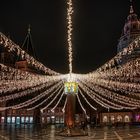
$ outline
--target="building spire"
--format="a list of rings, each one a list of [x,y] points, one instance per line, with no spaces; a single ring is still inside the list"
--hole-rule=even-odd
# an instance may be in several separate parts
[[[22,49],[23,49],[32,56],[36,59],[37,59],[37,57],[35,49],[33,45],[32,37],[31,32],[31,26],[29,23],[28,28],[28,32],[24,41],[22,45]]]
[[[133,14],[134,13],[133,4],[132,5],[133,1],[134,0],[130,0],[130,14]]]
[[[29,23],[28,28],[28,33],[29,35],[31,31],[31,27]]]

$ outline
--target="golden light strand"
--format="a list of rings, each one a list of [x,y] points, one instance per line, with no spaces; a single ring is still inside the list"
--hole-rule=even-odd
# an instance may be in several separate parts
[[[73,61],[72,56],[72,29],[73,31],[72,24],[72,19],[73,9],[72,0],[68,0],[67,5],[68,5],[67,12],[67,24],[68,22],[67,29],[67,38],[68,46],[69,60],[69,73],[71,76],[72,70],[72,59]]]

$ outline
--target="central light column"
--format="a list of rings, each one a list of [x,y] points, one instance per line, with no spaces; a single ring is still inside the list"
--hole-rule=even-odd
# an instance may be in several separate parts
[[[64,84],[65,90],[65,94],[67,94],[67,103],[65,109],[65,122],[67,127],[70,128],[74,127],[75,119],[75,94],[79,93],[78,92],[78,84],[75,82],[67,82]]]
[[[69,73],[71,76],[72,72],[72,60],[73,62],[72,55],[73,55],[72,52],[72,29],[73,31],[72,25],[72,21],[73,7],[72,0],[67,0],[67,36],[68,50],[68,54],[69,68]]]
[[[65,122],[67,127],[70,128],[74,127],[75,121],[74,117],[75,115],[75,95],[70,93],[68,93],[67,96],[67,103],[65,109]]]
[[[74,118],[75,114],[75,93],[78,93],[78,85],[72,78],[72,63],[73,59],[72,55],[73,57],[72,46],[72,29],[73,31],[72,22],[73,6],[72,0],[67,0],[67,35],[68,51],[68,55],[69,69],[69,73],[67,81],[64,85],[65,89],[65,94],[67,94],[67,101],[65,109],[65,122],[67,127],[70,128],[74,127],[74,122],[75,122]]]

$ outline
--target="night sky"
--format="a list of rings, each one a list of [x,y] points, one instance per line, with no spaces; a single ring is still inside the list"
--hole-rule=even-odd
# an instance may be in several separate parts
[[[68,73],[67,38],[66,5],[66,0],[8,0],[1,0],[0,7],[0,31],[7,35],[16,43],[22,45],[23,42],[27,33],[28,24],[31,24],[31,31],[33,42],[38,58],[38,60],[48,67],[58,72],[63,73]],[[73,59],[74,57],[73,66],[73,73],[86,73],[96,69],[97,68],[102,65],[110,59],[116,54],[118,40],[121,35],[122,30],[125,22],[126,17],[128,16],[130,3],[129,0],[73,0],[74,5],[73,26],[74,30],[73,31]],[[135,11],[140,18],[140,0],[134,0],[133,4]]]

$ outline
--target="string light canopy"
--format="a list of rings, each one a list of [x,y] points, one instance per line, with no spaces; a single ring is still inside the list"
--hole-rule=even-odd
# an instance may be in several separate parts
[[[0,64],[0,102],[14,101],[15,100],[30,96],[30,98],[26,98],[26,100],[19,102],[15,102],[11,105],[7,105],[6,107],[0,107],[0,110],[25,108],[28,108],[28,110],[32,110],[38,108],[40,108],[42,112],[49,107],[52,106],[52,112],[58,107],[63,99],[65,100],[62,111],[65,112],[65,108],[67,103],[67,99],[65,94],[72,93],[78,93],[80,94],[75,94],[78,102],[85,115],[87,116],[85,102],[91,108],[96,111],[98,108],[97,104],[101,107],[108,109],[122,110],[123,109],[135,109],[140,108],[140,83],[139,85],[140,77],[140,57],[138,57],[131,59],[124,64],[123,65],[119,65],[122,61],[126,55],[131,56],[136,49],[140,48],[140,37],[138,37],[131,43],[108,62],[96,70],[90,72],[86,74],[77,74],[73,73],[72,64],[73,59],[72,57],[73,53],[72,48],[72,32],[73,28],[72,24],[73,6],[72,0],[67,0],[67,32],[68,52],[69,74],[62,74],[54,71],[48,68],[24,51],[16,44],[11,40],[4,35],[5,34],[0,33],[0,45],[7,49],[9,53],[13,53],[27,60],[28,63],[37,69],[43,71],[46,75],[37,74],[33,74],[29,72],[23,71]]]

